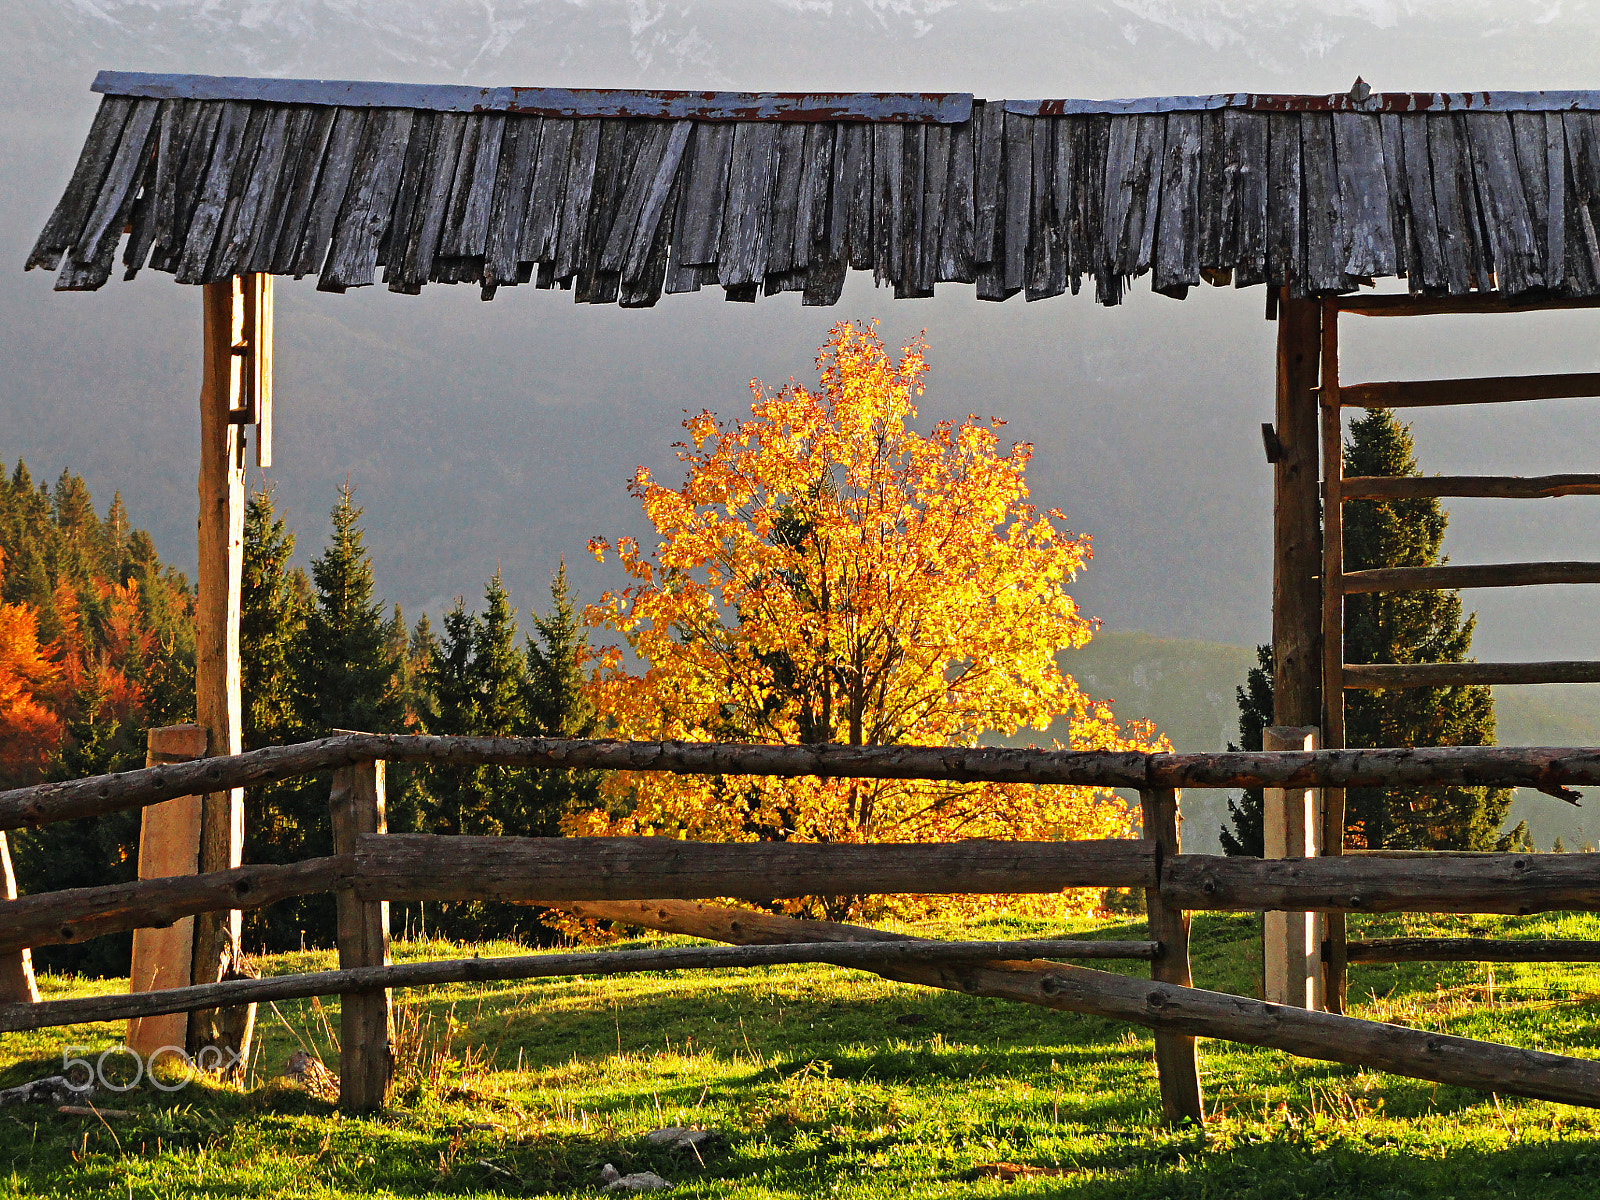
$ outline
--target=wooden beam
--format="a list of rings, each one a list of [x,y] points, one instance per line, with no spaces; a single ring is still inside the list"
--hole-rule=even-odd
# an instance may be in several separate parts
[[[354,858],[334,856],[286,864],[254,864],[220,872],[174,876],[22,896],[0,926],[0,953],[17,947],[78,943],[116,932],[159,930],[203,912],[261,908],[284,899],[333,890],[350,876]],[[173,981],[164,977],[150,981],[168,987]]]
[[[1419,961],[1428,962],[1456,961],[1463,962],[1600,962],[1600,940],[1453,938],[1386,938],[1368,939],[1348,943],[1349,961],[1370,963]]]
[[[1342,500],[1347,501],[1360,499],[1380,500],[1446,496],[1526,499],[1578,495],[1600,495],[1600,474],[1563,474],[1537,477],[1495,476],[1469,476],[1349,477],[1343,481]]]
[[[954,967],[910,964],[872,968],[879,974],[894,980],[1126,1020],[1153,1028],[1266,1046],[1302,1056],[1365,1065],[1383,1071],[1506,1093],[1532,1085],[1548,1098],[1553,1084],[1573,1103],[1600,1105],[1600,1063],[1485,1043],[1434,1033],[1263,1003],[1249,999],[1072,967],[1056,967],[1036,962]],[[815,927],[830,925],[677,900],[626,904],[565,904],[560,907],[581,916],[620,920],[654,929],[741,943],[781,942],[795,937],[784,924],[805,925],[804,936],[821,938]],[[825,932],[832,938],[882,939],[897,936],[856,926],[835,925]]]
[[[1162,865],[1162,889],[1175,900],[1192,910],[1245,911],[1265,909],[1362,912],[1394,911],[1526,914],[1547,911],[1600,911],[1600,855],[1453,854],[1442,852],[1399,863],[1367,855],[1297,860],[1269,860],[1192,855],[1180,856]]]
[[[242,722],[239,626],[242,580],[245,495],[241,427],[231,419],[241,396],[242,362],[232,349],[242,341],[244,309],[239,277],[203,286],[203,368],[202,372],[195,673],[197,722],[209,732],[209,755],[235,755],[240,752]],[[199,867],[202,872],[222,871],[240,865],[243,840],[243,794],[239,788],[204,792]],[[239,956],[240,917],[237,911],[196,915],[192,980],[202,984],[222,979]],[[225,1043],[232,1017],[200,1010],[190,1017],[188,1049],[194,1055],[206,1046]]]
[[[1273,653],[1274,725],[1315,726],[1322,720],[1320,643],[1321,603],[1319,580],[1322,568],[1318,489],[1318,404],[1321,308],[1317,302],[1284,297],[1279,305],[1277,349],[1276,432],[1284,454],[1274,465]]]
[[[201,838],[201,796],[191,793],[142,810],[137,869],[139,881],[193,876],[197,873]],[[193,982],[194,920],[192,913],[174,918],[169,925],[134,929],[130,966],[130,991],[137,992],[187,986]],[[147,730],[147,766],[203,759],[207,749],[207,730],[191,723]],[[187,1044],[187,1017],[183,1014],[171,1014],[129,1021],[125,1036],[127,1046],[148,1059],[160,1047]],[[91,936],[71,920],[57,920],[39,933],[38,946],[57,941],[65,928],[79,938]],[[15,926],[0,938],[20,932]]]
[[[366,900],[493,900],[497,901],[731,897],[760,900],[827,894],[878,893],[1054,893],[1070,887],[1146,887],[1156,883],[1156,849],[1141,841],[1006,842],[979,840],[942,844],[703,843],[664,838],[535,838],[393,834],[356,839],[355,893]],[[441,855],[448,854],[449,870],[441,870]]]
[[[361,1113],[379,1110],[386,1104],[393,1067],[391,1054],[392,1018],[389,991],[341,994],[340,1105],[345,1111]],[[335,855],[353,854],[359,836],[386,834],[385,764],[380,760],[347,767],[335,772],[329,799]],[[390,966],[389,913],[387,901],[363,901],[346,885],[337,892],[337,940],[341,970]]]
[[[1322,662],[1323,721],[1320,733],[1324,749],[1343,749],[1346,743],[1343,662],[1345,655],[1345,631],[1343,517],[1343,430],[1339,368],[1339,307],[1324,302],[1322,316],[1322,346],[1320,408],[1323,481]],[[1347,935],[1344,914],[1294,916],[1309,923],[1311,935],[1317,938],[1320,924],[1329,948],[1328,960],[1313,988],[1317,1007],[1342,1014],[1346,1007],[1347,974],[1343,952]],[[1345,789],[1334,787],[1321,789],[1321,822],[1316,850],[1324,856],[1341,855],[1345,830]]]
[[[1263,912],[1263,998],[1270,1002],[1310,1009],[1324,1009],[1325,993],[1322,967],[1323,919],[1319,913],[1271,910]],[[1274,860],[1315,858],[1322,852],[1324,812],[1318,788],[1267,788],[1263,790],[1262,826],[1264,858]],[[1263,748],[1268,751],[1315,749],[1319,731],[1314,727],[1264,727]]]
[[[1344,687],[1354,689],[1572,683],[1600,683],[1600,661],[1548,661],[1544,662],[1509,663],[1346,664],[1344,672]]]
[[[1189,1035],[1158,1030],[1155,1036],[1156,1061],[1164,1119],[1171,1126],[1188,1121],[1202,1125],[1205,1117],[1195,1037]],[[1192,988],[1189,944],[1190,916],[1166,897],[1157,886],[1145,888],[1149,934],[1160,948],[1150,967],[1152,980]],[[1159,861],[1180,853],[1179,796],[1175,790],[1141,792],[1142,823],[1146,839],[1154,843]]]
[[[1563,561],[1459,566],[1454,565],[1373,569],[1345,573],[1343,578],[1345,594],[1413,591],[1487,587],[1527,586],[1600,583],[1600,562]]]
[[[129,810],[193,792],[271,782],[370,759],[531,767],[535,769],[661,771],[682,774],[762,774],[784,777],[939,779],[1131,788],[1227,788],[1271,786],[1414,787],[1440,784],[1520,786],[1554,790],[1565,785],[1600,785],[1600,749],[1561,747],[1406,747],[1296,753],[1226,752],[1149,754],[1021,748],[786,746],[688,742],[628,742],[595,739],[477,738],[363,734],[263,749],[236,756],[26,787],[0,793],[0,831]]]
[[[1521,313],[1592,308],[1600,305],[1598,297],[1522,299],[1513,302],[1496,293],[1483,293],[1453,297],[1427,297],[1402,294],[1357,294],[1330,299],[1342,312],[1361,316],[1382,317],[1431,315],[1467,315],[1501,313]]]
[[[1340,402],[1343,407],[1382,408],[1437,406],[1528,401],[1541,399],[1593,397],[1600,394],[1600,372],[1527,376],[1376,382],[1346,385],[1340,389]]]
[[[31,960],[30,943],[25,942],[8,950],[0,950],[0,1003],[36,1003],[39,998]],[[14,906],[18,901],[17,883],[6,837],[0,831],[0,915],[0,928],[8,928],[13,918]]]
[[[244,327],[246,336],[247,368],[244,393],[249,422],[256,427],[256,465],[263,470],[273,465],[273,363],[274,307],[273,276],[264,272],[243,276]]]

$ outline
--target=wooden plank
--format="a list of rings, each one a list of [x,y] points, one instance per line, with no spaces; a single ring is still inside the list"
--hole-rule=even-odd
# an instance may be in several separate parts
[[[1300,116],[1305,197],[1304,214],[1306,248],[1306,287],[1310,295],[1351,290],[1356,285],[1345,270],[1349,258],[1339,224],[1340,196],[1336,146],[1330,114],[1308,113]]]
[[[1160,887],[1175,902],[1194,910],[1239,911],[1270,909],[1342,912],[1432,912],[1528,914],[1547,911],[1600,911],[1600,864],[1590,855],[1438,854],[1396,861],[1368,855],[1278,860],[1181,855],[1163,862]]]
[[[816,123],[807,128],[802,149],[802,175],[793,246],[793,263],[796,268],[809,268],[815,252],[823,260],[828,256],[829,234],[829,200],[836,126]]]
[[[1449,288],[1449,264],[1444,252],[1438,220],[1429,137],[1429,119],[1422,116],[1399,119],[1402,158],[1398,175],[1404,182],[1405,211],[1408,237],[1407,249],[1410,287],[1412,292],[1430,292]]]
[[[873,183],[875,176],[872,128],[848,124],[841,129],[843,148],[840,171],[835,183],[835,205],[845,204],[848,211],[835,217],[834,228],[843,234],[842,257],[854,268],[871,269],[873,257]]]
[[[1228,111],[1223,114],[1227,137],[1228,169],[1233,175],[1227,237],[1223,248],[1233,255],[1234,282],[1239,288],[1267,282],[1268,118],[1263,114]]]
[[[1315,389],[1319,382],[1321,307],[1315,302],[1284,298],[1278,310],[1276,432],[1285,453],[1274,466],[1273,651],[1275,726],[1313,726],[1321,724],[1321,590],[1322,556],[1318,486],[1319,418]]]
[[[121,135],[134,106],[134,100],[123,96],[107,96],[99,106],[67,187],[41,232],[25,263],[25,270],[40,267],[54,271],[59,265],[64,252],[78,243],[85,224],[98,200],[101,186],[121,139]]]
[[[337,116],[337,110],[317,110],[313,114],[296,162],[286,169],[284,183],[288,189],[276,241],[270,249],[263,247],[263,256],[270,254],[270,270],[274,275],[291,272],[315,200],[316,190]]]
[[[441,114],[435,117],[422,167],[425,173],[412,208],[410,226],[402,245],[397,245],[391,257],[396,260],[389,272],[389,288],[396,291],[415,291],[431,279],[446,218],[450,193],[466,131],[466,118],[458,114]]]
[[[292,261],[283,273],[292,273],[297,280],[317,270],[324,262],[338,213],[342,206],[367,116],[363,110],[340,109],[335,116],[320,171],[315,182],[315,189]]]
[[[510,117],[505,125],[485,248],[484,284],[488,287],[517,284],[521,275],[520,264],[525,261],[520,254],[523,222],[528,210],[541,137],[541,119],[536,117]]]
[[[778,132],[773,126],[746,122],[735,126],[728,176],[727,192],[717,253],[718,279],[724,287],[758,283],[764,276],[767,262],[773,174]]]
[[[678,122],[668,128],[665,147],[657,159],[654,171],[646,181],[647,186],[642,203],[634,220],[635,227],[627,254],[620,267],[624,282],[630,282],[643,277],[647,262],[654,261],[658,241],[661,253],[666,254],[667,241],[657,238],[657,232],[663,224],[663,216],[672,213],[677,208],[675,188],[680,175],[680,167],[693,128],[690,122]],[[664,271],[665,258],[660,261]]]
[[[1550,207],[1549,149],[1546,137],[1544,113],[1516,113],[1509,116],[1513,154],[1513,179],[1526,202],[1527,214],[1533,249],[1533,262],[1545,288],[1559,288],[1562,270],[1551,272],[1549,255]],[[1564,162],[1557,160],[1557,170],[1563,169]],[[1506,290],[1502,282],[1500,290]]]
[[[1032,143],[1034,119],[1009,113],[1004,118],[1005,187],[1003,220],[1004,256],[1003,286],[1009,292],[1020,290],[1028,281],[1033,183]]]
[[[1264,911],[1262,933],[1263,958],[1262,995],[1268,1002],[1308,1009],[1324,1009],[1321,914],[1299,911]],[[1319,790],[1304,788],[1267,788],[1263,790],[1262,815],[1263,858],[1276,862],[1314,859],[1321,853],[1323,812]],[[1320,734],[1316,727],[1266,726],[1261,735],[1265,752],[1314,750]]]
[[[1321,387],[1319,397],[1322,472],[1323,566],[1320,579],[1322,608],[1321,646],[1322,748],[1341,749],[1347,744],[1343,670],[1345,647],[1343,496],[1343,435],[1339,365],[1339,313],[1336,306],[1322,306]],[[1346,1011],[1347,992],[1346,929],[1342,913],[1327,916],[1320,934],[1312,917],[1312,929],[1318,943],[1327,943],[1327,962],[1314,981],[1316,1006],[1342,1013]],[[1325,788],[1321,790],[1321,828],[1316,831],[1316,853],[1337,856],[1343,853],[1346,822],[1346,798],[1344,788]]]
[[[1305,255],[1301,134],[1298,116],[1285,114],[1268,117],[1268,161],[1266,232],[1268,286],[1304,291]]]
[[[235,172],[235,187],[244,184],[225,217],[207,273],[212,278],[244,272],[247,256],[259,237],[262,224],[269,222],[287,152],[290,122],[295,114],[284,108],[275,107],[259,114],[259,130],[255,138],[254,153],[246,171],[244,161]]]
[[[29,945],[25,943],[14,949],[0,951],[0,1005],[32,1005],[39,1001]],[[0,832],[0,910],[6,913],[5,927],[10,929],[13,918],[14,904],[18,898],[17,884],[7,838]]]
[[[1155,1036],[1155,1053],[1164,1119],[1170,1125],[1204,1122],[1205,1117],[1195,1037],[1161,1030]],[[1151,977],[1155,982],[1188,988],[1192,986],[1189,946],[1190,917],[1157,887],[1147,887],[1146,892],[1148,932],[1159,948],[1151,967]],[[1180,853],[1178,793],[1174,790],[1140,792],[1144,837],[1156,845],[1159,863]]]
[[[1343,273],[1360,279],[1396,275],[1398,266],[1389,205],[1391,188],[1386,169],[1381,127],[1377,115],[1354,113],[1334,113],[1329,116],[1335,150],[1337,178],[1336,240],[1345,257]]]
[[[1478,224],[1469,148],[1456,115],[1442,114],[1426,118],[1440,248],[1446,289],[1455,295],[1473,289],[1490,290],[1492,285],[1487,264],[1484,260],[1481,231]]]
[[[1351,962],[1540,962],[1545,963],[1600,962],[1600,941],[1571,939],[1425,938],[1402,937],[1366,939],[1349,944],[1349,953]]]
[[[1343,499],[1389,500],[1420,497],[1453,496],[1527,499],[1576,495],[1600,495],[1600,474],[1564,474],[1535,477],[1498,476],[1465,476],[1351,477],[1344,481]]]
[[[419,220],[419,209],[424,201],[433,171],[431,156],[436,140],[440,115],[429,112],[415,113],[395,195],[394,204],[387,232],[380,242],[378,262],[385,267],[383,279],[393,291],[407,290],[401,282],[407,254]]]
[[[980,266],[1001,260],[1003,254],[1005,219],[1003,195],[1005,190],[1005,121],[1004,104],[987,102],[974,116],[975,142],[974,223],[973,261]]]
[[[264,185],[252,231],[240,255],[237,267],[241,273],[265,273],[271,271],[276,248],[293,201],[301,161],[316,118],[314,110],[304,107],[287,110],[280,150],[276,154],[276,170],[270,186]]]
[[[1425,296],[1367,293],[1333,299],[1341,312],[1372,317],[1435,315],[1472,315],[1496,313],[1517,313],[1585,309],[1600,306],[1600,296],[1543,297],[1512,302],[1495,294],[1467,294],[1456,296]]]
[[[140,185],[151,167],[157,134],[155,123],[157,101],[140,101],[128,119],[90,215],[76,245],[63,265],[55,284],[56,290],[92,290],[101,286],[109,279],[120,238],[132,215]]]
[[[1563,290],[1567,284],[1566,263],[1568,251],[1567,218],[1567,165],[1564,127],[1557,113],[1541,114],[1545,140],[1547,193],[1546,257],[1545,274],[1547,286],[1555,290]]]
[[[1568,247],[1567,269],[1580,291],[1592,291],[1591,283],[1600,280],[1600,124],[1591,113],[1565,113],[1563,119],[1568,163],[1570,168],[1568,195]]]
[[[598,120],[584,120],[578,122],[573,135],[561,206],[559,227],[556,232],[552,268],[553,276],[559,280],[569,279],[578,272],[595,179],[602,123]]]
[[[1231,224],[1229,219],[1237,177],[1237,170],[1232,170],[1227,145],[1227,131],[1224,123],[1225,109],[1195,114],[1200,123],[1200,178],[1198,188],[1198,259],[1200,268],[1211,274],[1232,270],[1235,248],[1230,244]]]
[[[250,420],[256,429],[256,466],[262,470],[273,466],[274,407],[273,402],[273,361],[275,322],[274,283],[271,274],[253,273],[243,277],[244,329],[248,355],[243,365],[246,405]]]
[[[132,279],[158,249],[172,241],[172,227],[176,210],[177,182],[184,156],[201,118],[198,107],[190,102],[174,101],[172,110],[165,111],[159,121],[158,141],[152,173],[147,177],[132,235],[124,252],[125,279]]]
[[[1182,300],[1189,288],[1200,283],[1201,213],[1201,114],[1175,113],[1167,116],[1165,153],[1160,189],[1158,235],[1153,266],[1152,288],[1159,293]]]
[[[1055,119],[1034,119],[1031,142],[1031,180],[1032,192],[1029,216],[1026,297],[1030,302],[1062,294],[1066,289],[1067,266],[1063,224],[1058,218],[1055,200],[1057,177]],[[1068,184],[1070,188],[1070,163]]]
[[[768,249],[765,273],[769,275],[791,271],[795,265],[794,247],[804,178],[804,150],[805,126],[790,124],[779,130],[776,141],[772,196],[769,220]]]
[[[696,843],[654,838],[533,838],[456,836],[449,843],[452,871],[439,872],[440,843],[435,835],[394,834],[357,839],[356,893],[367,900],[520,900],[698,898],[774,898],[822,894],[915,892],[923,894],[1056,891],[1073,886],[1153,886],[1157,854],[1149,843],[1111,840],[1056,843],[973,841],[943,844]]]
[[[875,282],[880,285],[886,280],[894,283],[902,257],[900,242],[904,147],[903,130],[900,126],[873,126],[872,263]]]
[[[1085,269],[1092,269],[1092,258],[1083,242],[1082,222],[1078,210],[1078,176],[1084,169],[1086,124],[1082,118],[1055,118],[1048,123],[1053,144],[1051,191],[1054,234],[1059,242],[1063,276],[1075,295],[1081,287],[1081,279]]]
[[[219,282],[233,276],[243,243],[247,243],[251,231],[247,231],[240,245],[234,245],[234,236],[241,210],[256,174],[258,160],[267,149],[263,144],[280,113],[277,109],[267,106],[258,106],[251,112],[239,144],[237,156],[231,168],[221,214],[209,256],[197,282]]]
[[[199,185],[193,214],[188,224],[182,251],[176,263],[175,276],[180,283],[207,283],[205,274],[226,204],[235,166],[240,155],[251,112],[247,105],[230,103],[223,106],[203,179]]]
[[[1508,113],[1476,113],[1463,118],[1472,150],[1473,171],[1479,205],[1493,250],[1496,291],[1514,297],[1544,286],[1542,258],[1536,239],[1533,214],[1524,188]]]
[[[656,199],[655,216],[657,220],[676,169],[676,160],[662,177],[660,170],[676,127],[686,139],[689,127],[687,123],[677,125],[654,124],[638,129],[634,145],[630,149],[632,160],[624,163],[626,183],[615,201],[615,213],[598,255],[597,266],[599,270],[620,275],[629,257],[629,250],[641,234],[640,221],[647,202],[654,193]],[[637,255],[641,264],[648,254],[654,231],[653,222],[651,228],[643,233],[643,243]]]
[[[1563,561],[1465,566],[1455,565],[1372,569],[1346,573],[1344,577],[1346,595],[1386,591],[1452,590],[1462,588],[1600,583],[1600,562]]]
[[[636,269],[633,265],[632,251],[619,285],[619,304],[626,308],[650,307],[658,301],[665,285],[673,225],[683,185],[682,173],[674,174],[663,201],[661,216],[655,222],[650,241]]]
[[[940,281],[970,283],[976,278],[973,257],[974,232],[975,124],[970,121],[951,127],[945,194],[941,203],[942,221],[940,239],[938,277]]]
[[[1083,147],[1074,169],[1075,219],[1081,226],[1081,250],[1075,249],[1074,269],[1095,276],[1097,294],[1103,293],[1109,280],[1102,265],[1110,260],[1105,245],[1104,207],[1111,119],[1104,117],[1089,117],[1084,120]],[[1079,235],[1074,233],[1075,243]]]
[[[1128,217],[1119,251],[1119,274],[1135,277],[1148,271],[1153,263],[1156,231],[1158,224],[1165,136],[1169,118],[1161,115],[1135,117],[1138,125]]]
[[[1564,374],[1457,379],[1371,382],[1346,386],[1340,390],[1342,406],[1373,408],[1416,407],[1485,403],[1517,402],[1556,398],[1580,398],[1600,396],[1600,373]]]
[[[650,135],[651,127],[645,122],[603,121],[596,155],[594,180],[588,215],[588,222],[578,260],[578,270],[574,285],[574,301],[580,303],[611,303],[617,300],[620,287],[620,273],[605,270],[602,260],[605,245],[614,224],[631,175]]]
[[[1410,234],[1408,223],[1408,210],[1409,198],[1401,115],[1386,112],[1379,118],[1384,166],[1388,187],[1387,205],[1390,223],[1391,238],[1395,253],[1395,272],[1398,276],[1407,277],[1411,269]]]
[[[1343,674],[1345,688],[1364,689],[1490,685],[1578,683],[1600,682],[1600,662],[1586,661],[1500,663],[1346,664]]]
[[[920,229],[921,236],[916,273],[913,282],[917,295],[931,296],[938,281],[944,277],[942,270],[942,249],[946,217],[945,204],[949,189],[950,164],[953,136],[951,126],[935,125],[923,128],[924,140]]]
[[[353,1113],[376,1111],[384,1107],[392,1074],[391,1041],[392,1032],[391,997],[386,989],[342,993],[340,1020],[340,1108]],[[342,769],[334,774],[330,797],[330,818],[334,854],[352,854],[359,837],[386,834],[385,763],[378,760]],[[388,904],[358,899],[352,888],[340,888],[336,894],[336,923],[340,970],[391,966]]]
[[[536,159],[525,212],[522,219],[517,255],[519,262],[551,262],[554,257],[576,124],[571,120],[545,117],[542,124]]]
[[[408,110],[377,110],[370,116],[327,256],[319,277],[319,290],[340,290],[352,286],[370,286],[374,282],[379,246],[389,226],[412,132],[413,114]]]
[[[899,256],[894,274],[894,294],[897,299],[931,295],[931,286],[925,293],[917,287],[917,279],[922,269],[924,199],[924,169],[926,138],[926,127],[915,127],[902,130],[901,144],[899,201],[897,208],[900,226],[897,241]]]
[[[674,259],[689,267],[717,264],[736,126],[700,124],[694,128],[692,153],[687,166],[687,180],[683,195],[683,211],[674,231],[672,253]]]
[[[175,273],[186,243],[189,227],[202,193],[217,129],[223,113],[223,106],[212,106],[202,113],[185,145],[171,200],[171,213],[163,215],[156,243],[152,249],[150,264],[154,269]]]

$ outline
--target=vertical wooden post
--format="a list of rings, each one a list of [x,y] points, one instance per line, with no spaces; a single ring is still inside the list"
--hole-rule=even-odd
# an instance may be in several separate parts
[[[342,995],[340,1026],[340,1106],[348,1112],[369,1112],[385,1106],[392,1071],[390,991],[383,991]],[[374,761],[335,770],[330,800],[334,853],[353,853],[358,834],[386,833],[384,762]],[[336,892],[339,968],[388,965],[390,960],[388,903],[360,901],[350,886]]]
[[[208,731],[211,756],[240,753],[242,713],[239,634],[245,497],[243,427],[237,415],[245,376],[243,360],[233,352],[244,336],[243,286],[240,277],[203,287],[203,349],[196,620],[196,720]],[[241,864],[243,836],[243,793],[240,788],[203,796],[198,867],[203,872],[224,870]],[[195,921],[192,981],[196,984],[217,982],[239,965],[241,914],[236,911],[200,914]],[[254,1007],[236,1012],[209,1009],[189,1016],[189,1050],[195,1056],[212,1044],[246,1057]]]
[[[39,997],[31,963],[31,951],[25,948],[11,953],[0,954],[0,1003],[38,1003]],[[18,899],[17,883],[5,833],[0,830],[0,902]]]
[[[138,857],[138,876],[140,880],[197,873],[201,840],[201,797],[185,795],[142,809]],[[193,967],[195,918],[183,916],[168,927],[135,929],[133,935],[130,980],[130,993],[190,986]],[[150,729],[147,734],[147,767],[202,758],[207,752],[207,730],[197,723]],[[147,1060],[161,1046],[187,1046],[188,1013],[174,1013],[128,1020],[125,1043]]]
[[[1322,309],[1321,381],[1320,402],[1322,436],[1323,490],[1322,648],[1323,746],[1329,749],[1345,748],[1344,627],[1342,500],[1343,443],[1339,377],[1338,306],[1327,302]],[[1323,967],[1325,1001],[1328,1012],[1345,1013],[1347,973],[1346,913],[1327,913],[1324,918],[1327,951]],[[1342,855],[1345,820],[1345,790],[1341,788],[1323,789],[1322,854]]]
[[[1315,1010],[1323,1009],[1323,977],[1321,957],[1322,923],[1318,913],[1269,911],[1263,916],[1264,999],[1271,1003]],[[1266,788],[1263,792],[1263,841],[1265,858],[1309,858],[1318,856],[1322,840],[1323,817],[1318,788]],[[1271,751],[1317,749],[1318,732],[1315,728],[1272,726],[1263,729],[1263,750]]]
[[[1290,299],[1285,294],[1278,311],[1276,433],[1284,452],[1274,468],[1273,642],[1274,725],[1315,726],[1321,721],[1321,535],[1318,507],[1318,365],[1320,354],[1321,305],[1315,301]]]
[[[1189,948],[1190,915],[1163,898],[1159,884],[1161,865],[1180,851],[1178,792],[1169,789],[1141,791],[1141,803],[1144,837],[1156,843],[1158,886],[1146,890],[1149,937],[1161,945],[1150,970],[1155,981],[1192,987]],[[1169,1125],[1189,1120],[1200,1124],[1205,1120],[1195,1037],[1159,1031],[1155,1032],[1156,1061],[1164,1118]]]

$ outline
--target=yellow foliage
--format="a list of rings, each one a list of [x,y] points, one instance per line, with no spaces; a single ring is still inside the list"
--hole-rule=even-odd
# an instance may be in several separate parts
[[[1065,589],[1090,557],[1090,538],[1066,531],[1062,514],[1027,504],[1028,444],[1000,448],[1000,420],[941,421],[924,435],[914,427],[926,366],[920,341],[892,360],[872,327],[839,323],[818,355],[819,385],[769,388],[754,380],[751,418],[735,424],[704,411],[683,422],[689,438],[677,447],[687,478],[672,489],[640,469],[629,486],[659,536],[649,553],[631,539],[590,544],[599,558],[614,551],[632,582],[586,610],[587,623],[619,632],[645,670],[631,670],[616,644],[597,651],[588,688],[620,738],[806,743],[976,745],[981,738],[1043,730],[1064,717],[1072,749],[1147,749],[1155,743],[1147,726],[1120,727],[1107,706],[1091,701],[1057,665],[1057,651],[1085,644],[1093,630]],[[708,840],[939,841],[961,838],[1054,839],[1127,836],[1128,811],[1112,794],[1092,789],[897,781],[674,777],[643,773],[613,777],[606,810],[581,814],[568,823],[574,834],[650,834]]]

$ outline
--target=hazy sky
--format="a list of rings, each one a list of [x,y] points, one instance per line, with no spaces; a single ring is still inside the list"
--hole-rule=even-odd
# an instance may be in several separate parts
[[[731,306],[712,293],[668,298],[647,313],[573,305],[569,295],[511,288],[486,305],[470,289],[430,286],[417,298],[368,289],[328,297],[308,281],[279,283],[277,494],[308,551],[321,544],[335,487],[349,476],[364,503],[380,589],[389,599],[436,611],[501,565],[521,607],[535,603],[561,554],[587,596],[616,581],[582,553],[590,535],[641,531],[623,484],[640,462],[673,479],[669,450],[683,409],[742,410],[749,380],[805,375],[831,320],[878,316],[892,342],[926,329],[933,371],[923,415],[1000,414],[1014,438],[1035,442],[1034,497],[1095,536],[1096,556],[1077,593],[1111,627],[1248,644],[1269,634],[1270,482],[1257,427],[1271,416],[1272,327],[1262,321],[1262,291],[1201,290],[1182,303],[1151,296],[1141,280],[1122,309],[1099,310],[1088,296],[990,306],[952,285],[931,301],[897,301],[855,278],[835,310],[802,309],[795,295]],[[96,68],[562,85],[965,90],[989,97],[1142,95],[1239,90],[1344,91],[1359,72],[1379,90],[1580,88],[1600,85],[1595,56],[1600,21],[1590,3],[985,2],[955,0],[481,3],[139,0],[13,1],[0,16],[0,54],[17,85],[0,103],[0,258],[13,272],[0,302],[0,454],[50,479],[64,466],[85,472],[102,505],[118,487],[171,560],[192,565],[199,295],[154,272],[92,295],[51,293],[49,277],[19,266],[68,175],[96,100],[86,90]],[[1376,323],[1346,333],[1346,379],[1596,369],[1597,314]],[[1416,423],[1423,466],[1444,472],[1596,470],[1588,400],[1431,416]],[[1600,557],[1590,499],[1455,503],[1448,549],[1455,561]],[[1482,657],[1600,657],[1592,588],[1471,593]]]

